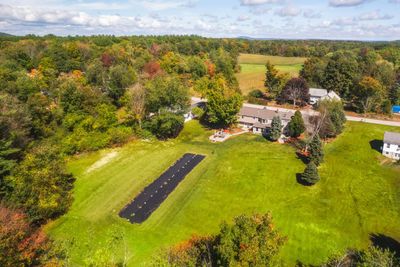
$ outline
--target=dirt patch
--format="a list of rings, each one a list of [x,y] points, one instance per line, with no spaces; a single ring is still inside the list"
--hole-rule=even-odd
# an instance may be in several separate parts
[[[89,173],[93,171],[102,167],[108,163],[118,155],[118,152],[114,151],[107,154],[93,164],[87,169],[86,173]]]

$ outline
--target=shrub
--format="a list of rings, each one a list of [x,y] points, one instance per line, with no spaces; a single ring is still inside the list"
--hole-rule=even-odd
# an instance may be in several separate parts
[[[304,171],[301,176],[301,180],[306,183],[312,185],[317,183],[320,179],[317,167],[314,162],[311,161],[306,167]]]
[[[249,97],[256,98],[263,98],[263,94],[264,95],[262,91],[258,89],[254,89],[256,90],[252,90],[248,95]]]
[[[184,124],[184,120],[183,116],[179,115],[170,112],[166,112],[152,117],[150,121],[144,126],[160,139],[164,139],[173,138],[177,136],[183,128]]]
[[[92,151],[100,149],[105,147],[111,143],[111,136],[107,133],[96,131],[92,131],[88,132],[81,128],[76,128],[74,132],[69,135],[62,140],[62,149],[65,153],[70,154],[86,151]]]
[[[132,135],[133,131],[132,132],[132,128],[124,126],[117,126],[119,127],[110,128],[107,132],[108,136],[109,134],[111,144],[122,144],[127,142]]]

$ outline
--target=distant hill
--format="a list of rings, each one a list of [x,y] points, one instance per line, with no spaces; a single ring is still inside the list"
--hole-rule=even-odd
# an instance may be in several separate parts
[[[258,38],[246,36],[241,36],[237,37],[238,39],[253,40],[274,40],[277,38]]]
[[[12,35],[7,33],[1,32],[0,33],[0,37],[10,37],[14,35]]]

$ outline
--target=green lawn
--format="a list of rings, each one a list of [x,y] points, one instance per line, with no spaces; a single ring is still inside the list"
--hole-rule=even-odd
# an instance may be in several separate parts
[[[236,75],[237,79],[238,79],[240,88],[243,94],[247,95],[251,90],[256,89],[264,90],[265,71],[266,71],[265,65],[267,61],[271,62],[280,72],[288,74],[293,77],[299,76],[298,75],[306,58],[296,57],[290,57],[270,56],[251,54],[241,54],[238,59],[241,68],[241,72]]]
[[[196,122],[189,122],[178,139],[166,142],[154,141],[135,141],[118,150],[118,155],[105,165],[87,174],[86,169],[112,150],[84,155],[71,161],[68,166],[77,178],[74,191],[75,200],[71,209],[66,215],[47,226],[47,232],[58,241],[68,240],[73,264],[79,264],[93,256],[121,258],[124,250],[123,242],[113,241],[114,233],[122,233],[126,239],[130,266],[146,265],[160,248],[178,243],[194,234],[206,234],[216,232],[220,223],[240,214],[271,211],[277,228],[289,238],[280,255],[287,265],[293,265],[297,259],[306,263],[317,264],[327,259],[331,254],[343,252],[348,247],[367,247],[370,233],[382,233],[400,240],[400,169],[380,164],[382,156],[370,147],[369,141],[381,139],[385,130],[400,131],[399,128],[369,125],[360,123],[348,123],[345,133],[332,143],[326,145],[326,161],[320,169],[322,181],[314,187],[304,187],[296,182],[296,174],[304,170],[304,164],[295,156],[294,149],[287,145],[271,143],[258,136],[249,134],[236,137],[221,144],[211,144],[207,139],[210,134]],[[129,202],[148,184],[155,179],[169,166],[186,152],[202,153],[208,156],[185,179],[143,225],[132,225],[117,216],[118,211]]]

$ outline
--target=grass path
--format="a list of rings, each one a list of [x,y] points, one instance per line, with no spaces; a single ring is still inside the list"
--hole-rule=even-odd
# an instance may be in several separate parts
[[[137,141],[117,150],[118,154],[104,165],[88,173],[86,169],[112,151],[107,150],[82,156],[71,160],[68,167],[77,177],[74,193],[75,200],[69,213],[47,226],[48,233],[57,240],[69,240],[72,263],[82,265],[92,258],[123,258],[126,246],[130,266],[146,266],[159,249],[187,239],[194,234],[207,234],[215,232],[223,220],[230,220],[238,214],[271,211],[277,227],[289,238],[280,255],[286,264],[293,265],[297,259],[307,263],[318,264],[334,253],[339,253],[350,247],[367,247],[370,233],[381,233],[400,239],[398,224],[400,220],[400,169],[380,165],[382,156],[370,147],[369,141],[381,139],[385,130],[400,130],[396,128],[348,122],[345,133],[332,143],[326,145],[326,161],[320,169],[321,182],[314,187],[303,187],[296,182],[296,174],[304,170],[304,165],[295,155],[293,148],[265,141],[262,137],[251,135],[238,136],[221,144],[211,144],[207,139],[210,133],[204,130],[196,121],[189,122],[178,139],[165,142],[154,141],[148,142]],[[143,225],[132,225],[118,217],[118,211],[148,184],[155,179],[185,152],[198,153],[208,155],[183,181]],[[126,244],[118,238],[121,234],[125,237]]]

